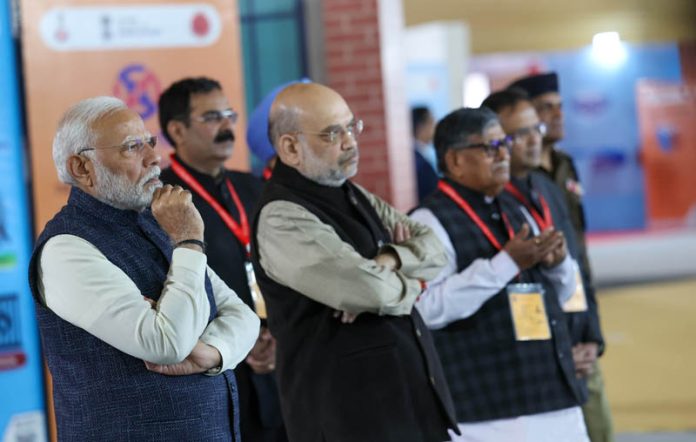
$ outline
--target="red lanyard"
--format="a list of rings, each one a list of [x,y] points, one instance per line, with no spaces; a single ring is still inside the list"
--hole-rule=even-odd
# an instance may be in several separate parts
[[[439,181],[438,188],[457,204],[472,220],[479,228],[494,247],[498,250],[502,250],[502,247],[497,239],[493,234],[489,228],[474,211],[466,200],[463,199],[450,185],[443,181]],[[505,213],[501,213],[510,240],[514,237],[514,232]]]
[[[262,173],[262,176],[264,180],[268,181],[272,177],[272,173],[273,173],[271,168],[267,166],[268,167],[265,167]]]
[[[542,231],[554,226],[553,221],[548,204],[543,196],[539,194],[539,202],[542,208],[543,215],[538,212],[535,207],[533,207],[527,199],[512,183],[508,182],[505,187],[508,192],[519,201],[528,209],[538,225],[540,230]]]
[[[249,253],[250,237],[250,231],[246,212],[232,184],[228,178],[225,179],[227,187],[240,216],[240,223],[237,223],[232,217],[201,185],[176,159],[172,153],[171,160],[171,166],[174,173],[186,183],[189,187],[209,204],[213,208],[230,230]]]

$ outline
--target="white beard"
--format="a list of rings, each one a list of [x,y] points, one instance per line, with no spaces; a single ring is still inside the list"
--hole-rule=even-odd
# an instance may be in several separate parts
[[[319,184],[331,187],[339,187],[348,179],[356,175],[357,171],[357,167],[353,168],[346,173],[339,167],[333,168],[327,167],[325,163],[318,157],[314,153],[309,146],[303,145],[305,161],[302,170],[298,171],[307,178]]]
[[[152,184],[147,187],[144,185],[148,180],[158,177],[160,173],[160,168],[155,166],[136,184],[131,183],[125,176],[116,174],[111,171],[97,161],[94,161],[96,175],[95,192],[95,197],[103,202],[119,209],[126,210],[142,211],[150,205],[155,190],[163,185],[162,183]]]

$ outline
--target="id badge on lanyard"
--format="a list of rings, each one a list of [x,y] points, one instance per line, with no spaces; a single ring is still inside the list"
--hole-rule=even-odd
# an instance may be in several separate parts
[[[245,263],[245,267],[247,278],[248,283],[254,306],[254,310],[260,319],[267,319],[267,313],[265,301],[262,295],[254,273],[253,266],[251,262],[247,261]]]
[[[513,324],[517,341],[548,340],[551,338],[551,332],[543,298],[544,290],[541,284],[531,283],[526,283],[522,284],[508,284],[507,291]]]
[[[571,297],[563,304],[562,308],[564,312],[571,313],[584,312],[588,310],[587,301],[583,282],[580,270],[578,264],[575,262],[575,273],[576,287]]]

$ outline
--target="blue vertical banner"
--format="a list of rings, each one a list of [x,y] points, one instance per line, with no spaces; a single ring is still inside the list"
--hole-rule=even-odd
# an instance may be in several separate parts
[[[29,217],[25,162],[21,124],[21,111],[14,42],[12,36],[10,2],[0,2],[0,98],[0,191],[0,441],[6,442],[23,441],[41,442],[46,440],[46,431],[44,405],[44,385],[39,343],[33,303],[27,281],[27,271],[31,248],[31,225]]]

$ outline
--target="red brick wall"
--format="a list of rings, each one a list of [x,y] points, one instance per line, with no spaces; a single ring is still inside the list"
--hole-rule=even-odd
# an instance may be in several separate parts
[[[679,43],[680,58],[682,70],[683,81],[687,84],[696,85],[696,41],[685,41]]]
[[[410,208],[415,203],[415,180],[410,138],[410,126],[404,88],[393,87],[403,83],[404,71],[398,52],[402,49],[395,42],[400,43],[399,36],[403,29],[403,17],[400,0],[323,0],[322,4],[325,42],[325,66],[327,83],[344,97],[356,116],[365,121],[365,130],[359,141],[361,157],[359,171],[356,181],[402,210]]]

